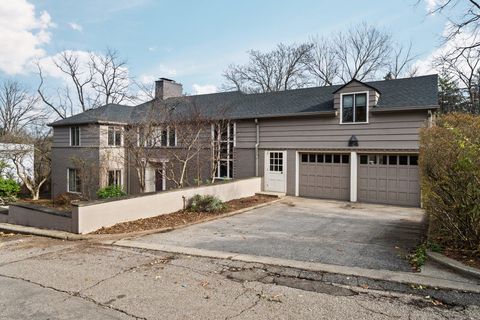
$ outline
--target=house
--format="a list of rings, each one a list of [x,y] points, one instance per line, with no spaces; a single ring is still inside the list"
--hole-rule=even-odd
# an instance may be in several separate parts
[[[194,105],[196,110],[211,121],[205,129],[205,139],[214,139],[218,136],[222,157],[199,161],[208,167],[201,175],[206,177],[213,167],[214,176],[221,179],[235,179],[256,176],[264,176],[264,190],[295,196],[412,206],[420,206],[419,161],[419,130],[431,123],[433,112],[437,109],[438,81],[437,74],[411,78],[368,82],[353,80],[343,85],[298,89],[279,92],[252,94],[229,92],[182,97],[182,85],[164,77],[156,81],[156,99],[137,106],[107,105],[52,123],[54,134],[52,162],[53,194],[82,191],[81,185],[90,185],[95,189],[110,184],[120,184],[130,193],[139,193],[138,182],[123,143],[122,134],[135,127],[142,119],[155,117],[155,110],[173,110],[178,114],[185,113],[186,105]],[[172,160],[167,151],[183,150],[177,139],[181,134],[176,127],[174,131],[167,121],[160,119],[159,156],[152,160],[146,160],[144,192],[164,190],[173,187],[165,176],[165,164]],[[82,178],[77,165],[72,158],[98,163],[107,150],[126,155],[121,160],[107,165],[104,173],[94,169],[94,179],[87,182]],[[217,133],[215,121],[228,120],[226,126]],[[204,154],[212,154],[208,149]]]

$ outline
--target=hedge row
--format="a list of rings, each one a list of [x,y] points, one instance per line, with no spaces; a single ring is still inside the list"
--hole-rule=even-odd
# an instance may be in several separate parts
[[[430,236],[444,244],[458,248],[480,251],[480,116],[468,114],[452,113],[443,115],[436,119],[436,125],[422,130],[420,141],[420,163],[422,182],[423,203],[430,219]]]

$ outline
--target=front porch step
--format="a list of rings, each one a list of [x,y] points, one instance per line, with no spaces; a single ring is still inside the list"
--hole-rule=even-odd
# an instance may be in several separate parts
[[[255,193],[255,195],[262,196],[266,196],[278,198],[281,198],[287,195],[284,193],[275,192],[261,191],[263,192],[259,192]]]

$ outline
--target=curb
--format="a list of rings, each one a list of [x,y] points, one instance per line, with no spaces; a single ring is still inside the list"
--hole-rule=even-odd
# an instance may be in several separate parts
[[[58,239],[65,240],[75,241],[82,240],[86,240],[90,238],[88,236],[80,235],[63,231],[42,229],[32,227],[16,225],[5,223],[0,223],[0,231],[20,234],[40,236]]]
[[[480,270],[466,265],[456,260],[447,257],[439,253],[434,252],[430,251],[427,251],[427,256],[433,261],[454,271],[463,275],[480,279]]]
[[[337,275],[337,281],[342,281],[342,277],[349,280],[353,277],[359,282],[363,279],[377,284],[379,288],[386,288],[397,291],[404,292],[408,292],[413,288],[418,288],[422,290],[430,290],[431,294],[435,294],[435,291],[456,291],[480,296],[480,285],[435,278],[427,276],[404,272],[398,272],[386,270],[367,269],[356,267],[350,267],[313,262],[308,262],[237,253],[208,250],[195,248],[164,245],[128,240],[119,240],[117,241],[103,241],[102,244],[174,253],[195,256],[219,259],[225,259],[248,263],[257,263],[267,265],[294,269],[309,272],[328,274],[331,276]]]

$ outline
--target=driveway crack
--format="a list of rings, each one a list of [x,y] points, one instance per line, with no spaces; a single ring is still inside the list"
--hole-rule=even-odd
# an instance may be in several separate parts
[[[69,295],[71,297],[77,297],[83,300],[93,303],[98,306],[106,309],[110,309],[118,312],[128,316],[134,319],[143,320],[148,320],[147,318],[138,316],[130,313],[124,310],[114,307],[110,305],[99,302],[92,298],[82,294],[80,291],[71,291],[59,289],[54,287],[41,284],[42,283],[35,282],[25,278],[5,275],[0,273],[0,277],[27,282],[28,283],[33,284],[45,289],[49,289],[57,292]]]
[[[401,318],[401,316],[397,316],[388,314],[383,312],[372,309],[365,306],[359,302],[357,301],[355,301],[357,305],[366,310],[372,313],[374,313],[386,316],[392,318]]]
[[[262,289],[261,293],[257,293],[255,301],[250,305],[243,309],[238,313],[234,315],[225,317],[225,320],[230,320],[236,318],[237,318],[243,314],[244,313],[256,307],[264,295],[263,291]],[[246,288],[246,290],[241,294],[236,298],[238,298],[242,295],[246,293],[248,290],[248,288]]]

